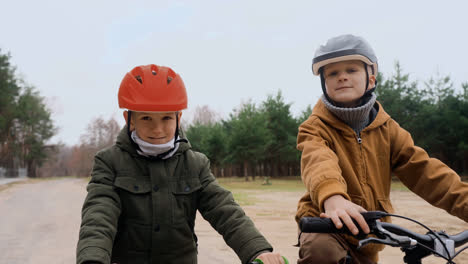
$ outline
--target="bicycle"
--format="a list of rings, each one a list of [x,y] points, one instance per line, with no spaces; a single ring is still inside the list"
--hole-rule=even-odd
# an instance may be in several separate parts
[[[370,237],[362,231],[355,221],[355,223],[359,230],[359,234],[354,236],[359,240],[358,249],[370,243],[384,244],[394,247],[399,247],[406,254],[403,258],[404,262],[410,264],[421,264],[422,259],[432,254],[448,261],[447,264],[454,264],[453,259],[468,247],[467,245],[455,253],[455,249],[463,245],[468,242],[468,229],[455,235],[449,235],[444,231],[434,231],[426,226],[411,218],[379,211],[371,211],[362,213],[370,229],[370,233],[376,237]],[[302,217],[299,224],[301,232],[310,233],[341,233],[353,235],[345,225],[340,229],[337,229],[330,218],[310,217]],[[395,224],[382,222],[379,219],[386,216],[399,217],[416,223],[429,230],[425,235],[414,232]]]
[[[259,259],[255,259],[255,260],[249,263],[250,264],[264,264],[262,263],[264,262]],[[287,258],[283,256],[282,257],[285,264],[289,264],[289,262]]]

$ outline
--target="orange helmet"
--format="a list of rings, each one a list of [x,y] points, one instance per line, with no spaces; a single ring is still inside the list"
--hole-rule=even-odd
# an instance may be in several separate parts
[[[133,111],[144,112],[166,112],[179,111],[187,108],[187,95],[185,86],[180,76],[168,67],[154,65],[137,66],[125,75],[120,85],[118,96],[119,107]]]

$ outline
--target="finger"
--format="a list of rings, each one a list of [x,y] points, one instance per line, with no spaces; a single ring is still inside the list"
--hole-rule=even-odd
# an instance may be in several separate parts
[[[341,229],[343,227],[343,223],[342,222],[338,216],[337,214],[333,213],[330,217],[332,221],[337,229]]]
[[[274,259],[272,259],[272,263],[284,264],[284,261],[282,257],[279,253],[276,253],[274,257]]]
[[[283,263],[283,260],[280,253],[274,253],[274,257],[276,262],[279,263]]]
[[[345,212],[341,214],[340,217],[343,222],[351,232],[352,234],[357,235],[359,232],[358,228],[356,226],[352,220],[352,219],[348,213],[346,212]]]
[[[363,231],[364,232],[367,234],[370,232],[370,229],[367,223],[361,213],[357,212],[352,212],[354,213],[350,214],[352,218],[354,218]]]
[[[330,218],[328,214],[324,213],[321,213],[320,216],[322,218]]]
[[[283,263],[283,259],[279,253],[275,253],[271,252],[272,253],[264,253],[258,256],[257,258],[261,260],[262,260],[263,263],[268,264],[279,264]]]
[[[359,205],[358,210],[360,213],[365,212],[367,212],[367,210],[360,206]]]

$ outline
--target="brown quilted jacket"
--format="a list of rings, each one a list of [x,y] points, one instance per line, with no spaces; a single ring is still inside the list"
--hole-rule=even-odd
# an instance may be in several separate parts
[[[460,178],[454,171],[437,159],[430,158],[424,150],[414,145],[411,135],[386,113],[377,101],[378,113],[375,119],[358,135],[347,125],[331,113],[325,106],[323,102],[319,100],[309,118],[300,126],[297,141],[297,148],[302,151],[301,164],[301,175],[307,190],[306,194],[300,199],[296,216],[297,221],[304,216],[317,216],[324,211],[323,206],[325,200],[332,195],[339,194],[368,210],[379,210],[393,213],[390,197],[391,178],[392,172],[412,191],[433,205],[440,208],[468,222],[468,184],[461,182]],[[368,245],[363,250],[377,261],[377,252],[384,248],[380,245]],[[348,237],[351,242],[356,243],[352,239]]]

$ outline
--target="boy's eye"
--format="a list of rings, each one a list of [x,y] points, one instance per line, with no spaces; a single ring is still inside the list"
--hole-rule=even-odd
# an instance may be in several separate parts
[[[333,72],[329,72],[328,76],[333,76],[337,75],[337,71],[331,71]]]
[[[144,120],[147,121],[152,119],[148,116],[143,116],[141,119],[142,120]]]
[[[347,69],[348,74],[349,73],[353,73],[357,71],[358,70],[354,68],[351,68]]]
[[[170,120],[173,118],[170,116],[165,116],[164,115],[163,120]]]

